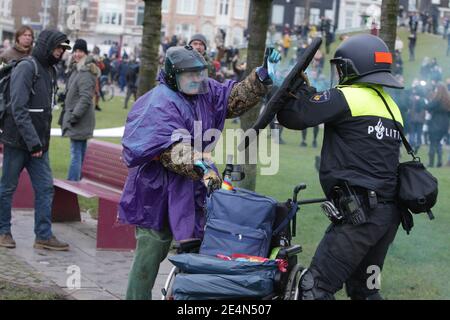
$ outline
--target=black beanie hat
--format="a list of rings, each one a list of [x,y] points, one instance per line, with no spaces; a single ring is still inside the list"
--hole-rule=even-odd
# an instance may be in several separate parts
[[[87,43],[84,39],[77,39],[73,47],[73,52],[77,50],[77,49],[83,51],[87,54],[88,54]]]
[[[207,49],[207,41],[205,36],[201,34],[194,34],[191,38],[188,44],[191,45],[191,43],[195,40],[201,41],[204,45],[206,51]]]

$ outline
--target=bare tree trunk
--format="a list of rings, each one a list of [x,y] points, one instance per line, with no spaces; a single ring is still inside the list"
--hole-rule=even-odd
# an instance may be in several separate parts
[[[139,81],[137,95],[140,96],[147,92],[155,85],[159,62],[158,59],[160,40],[161,20],[162,19],[161,12],[161,8],[162,0],[145,0],[145,5],[143,26],[142,47],[141,61],[139,75]]]
[[[255,68],[261,65],[263,61],[265,48],[267,29],[268,31],[272,0],[251,0],[249,13],[250,12],[248,24],[249,28],[249,35],[247,59],[247,75]],[[256,174],[257,164],[245,164],[244,169],[246,177],[240,184],[240,187],[255,191],[256,183]],[[260,106],[258,106],[253,108],[241,117],[241,128],[245,131],[252,127],[259,115]],[[248,162],[249,156],[250,155],[246,154],[246,163]]]
[[[395,44],[397,32],[397,21],[399,6],[399,0],[382,0],[381,17],[380,38],[384,40],[392,54],[394,55],[395,49]]]

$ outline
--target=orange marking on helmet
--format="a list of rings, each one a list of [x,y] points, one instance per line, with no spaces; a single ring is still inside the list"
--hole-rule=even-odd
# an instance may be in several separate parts
[[[392,55],[390,52],[375,52],[375,63],[383,63],[392,64],[393,60]]]

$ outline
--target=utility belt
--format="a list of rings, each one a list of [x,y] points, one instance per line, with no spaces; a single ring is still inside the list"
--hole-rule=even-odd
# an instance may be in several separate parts
[[[329,200],[321,204],[322,209],[328,218],[335,224],[346,223],[357,225],[367,222],[369,213],[380,204],[396,203],[394,199],[383,198],[374,191],[359,187],[350,187],[346,181],[343,185],[335,186]]]

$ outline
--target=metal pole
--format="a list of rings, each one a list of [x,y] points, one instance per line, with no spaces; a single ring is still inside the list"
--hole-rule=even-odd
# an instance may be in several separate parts
[[[43,25],[43,29],[45,29],[47,24],[47,14],[48,14],[47,10],[48,4],[48,0],[44,0],[44,14]]]

